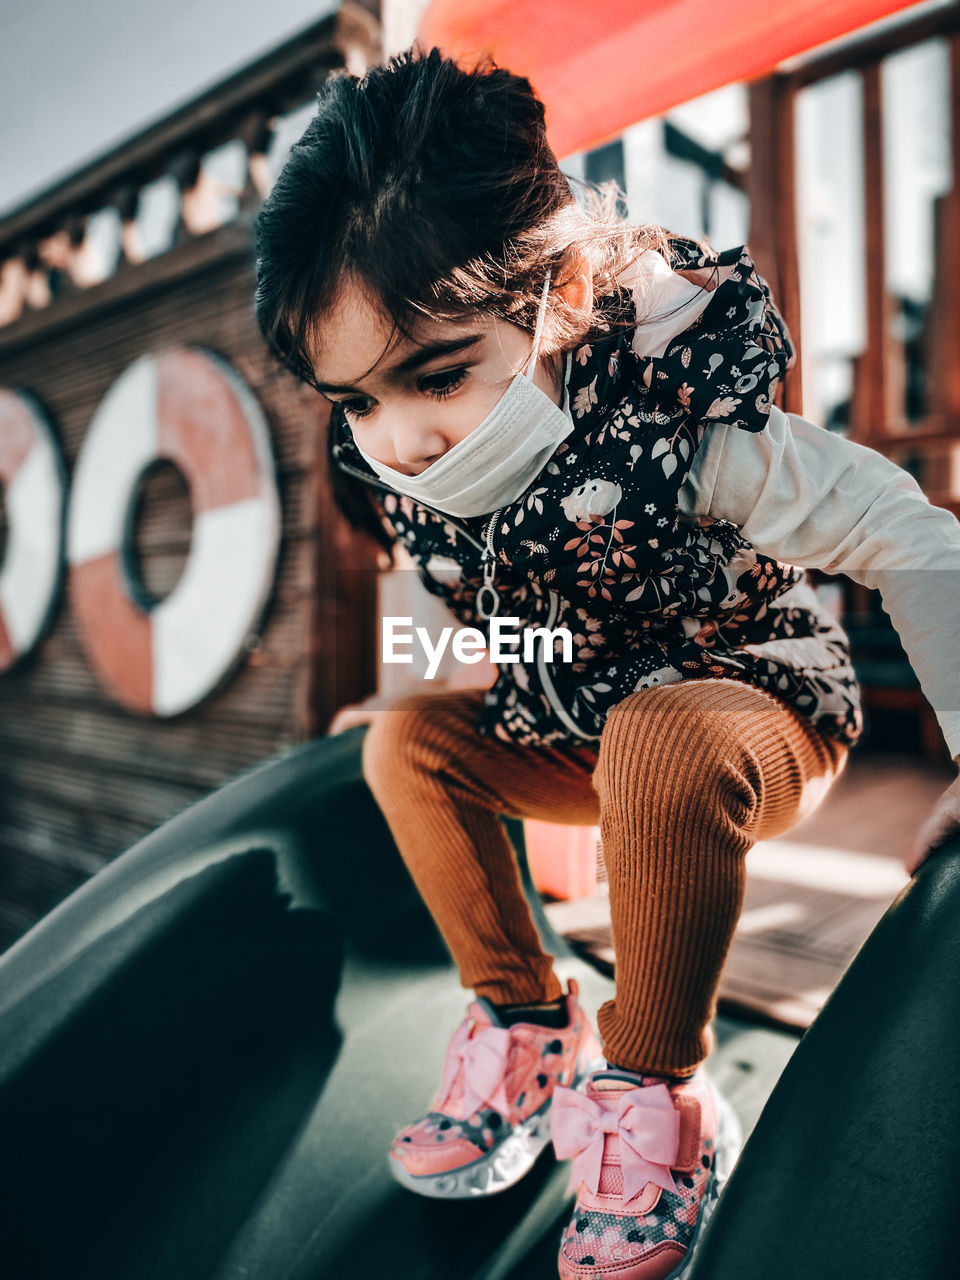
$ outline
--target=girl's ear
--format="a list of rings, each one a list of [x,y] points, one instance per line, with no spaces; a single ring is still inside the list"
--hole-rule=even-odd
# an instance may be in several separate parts
[[[586,318],[591,315],[593,307],[593,278],[592,267],[588,258],[579,254],[565,261],[560,273],[556,289],[569,308],[582,312]]]

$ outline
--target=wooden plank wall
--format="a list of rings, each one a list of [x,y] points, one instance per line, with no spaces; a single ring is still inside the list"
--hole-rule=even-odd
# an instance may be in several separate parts
[[[253,272],[248,240],[233,226],[207,237],[202,256],[191,245],[190,272],[185,275],[179,249],[96,288],[0,332],[0,385],[24,388],[41,401],[51,419],[71,475],[90,420],[108,387],[136,357],[175,344],[198,344],[225,356],[256,394],[270,425],[283,514],[281,550],[274,587],[255,642],[239,669],[205,703],[170,721],[142,718],[112,703],[83,653],[65,581],[53,621],[39,647],[20,666],[0,677],[0,949],[4,948],[97,869],[172,815],[239,772],[323,731],[337,705],[373,691],[375,678],[371,640],[373,574],[337,574],[338,567],[372,564],[371,554],[332,514],[326,486],[323,400],[276,367],[259,336],[252,310]],[[148,481],[136,539],[144,583],[159,596],[173,587],[190,546],[189,506],[177,474],[165,468]]]

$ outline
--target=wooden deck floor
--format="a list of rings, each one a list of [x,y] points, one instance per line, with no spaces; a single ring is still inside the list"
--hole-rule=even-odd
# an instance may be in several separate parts
[[[878,920],[908,879],[902,860],[913,833],[954,774],[903,755],[853,755],[846,770],[817,811],[782,837],[755,845],[747,858],[747,884],[744,906],[720,987],[720,1011],[798,1030],[807,1027]],[[614,962],[606,885],[591,898],[549,904],[546,909],[554,927],[600,967],[612,972]]]

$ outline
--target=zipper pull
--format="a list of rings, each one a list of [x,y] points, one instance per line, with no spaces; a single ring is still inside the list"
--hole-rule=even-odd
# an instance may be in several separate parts
[[[496,564],[485,547],[481,561],[483,573],[483,582],[477,593],[476,600],[477,612],[482,619],[488,620],[498,614],[500,599],[498,593],[493,585],[496,572]]]
[[[479,616],[487,621],[498,613],[500,601],[499,594],[493,585],[496,573],[496,564],[492,541],[493,528],[502,508],[499,508],[491,517],[484,532],[484,547],[481,559],[481,565],[483,573],[483,582],[476,595],[476,605]]]

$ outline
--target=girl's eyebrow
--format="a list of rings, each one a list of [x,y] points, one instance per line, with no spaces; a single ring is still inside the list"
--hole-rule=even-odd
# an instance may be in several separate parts
[[[435,342],[419,348],[394,366],[386,368],[385,372],[389,380],[397,381],[400,376],[420,367],[434,359],[461,351],[473,346],[483,338],[482,332],[471,336]],[[326,383],[318,381],[314,384],[320,392],[351,393],[364,394],[358,388],[348,385]]]

